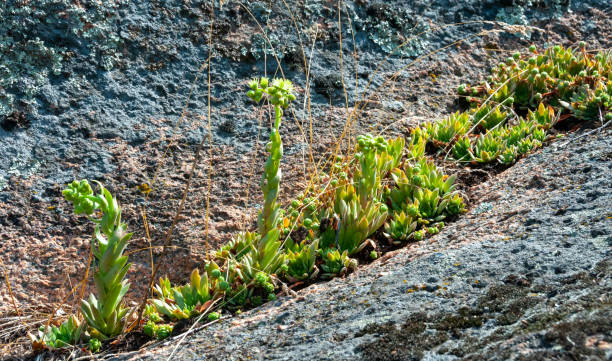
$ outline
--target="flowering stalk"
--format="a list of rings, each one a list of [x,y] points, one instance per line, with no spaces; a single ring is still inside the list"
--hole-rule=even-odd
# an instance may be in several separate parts
[[[290,81],[282,79],[274,79],[271,84],[268,78],[264,77],[258,80],[252,80],[249,84],[251,90],[247,91],[247,96],[258,103],[265,96],[274,107],[275,120],[270,133],[270,140],[265,149],[270,153],[266,163],[261,183],[261,187],[264,197],[264,205],[258,216],[258,236],[248,252],[241,258],[240,278],[249,284],[254,281],[258,273],[267,274],[275,273],[284,262],[284,255],[281,249],[280,232],[278,225],[281,218],[280,211],[280,206],[277,202],[281,177],[280,163],[283,153],[282,142],[279,132],[283,111],[295,97],[293,93],[293,86]],[[274,286],[270,283],[265,292],[270,293],[274,290]],[[259,286],[256,281],[255,286]]]
[[[97,296],[90,293],[89,300],[81,300],[81,311],[86,321],[92,329],[92,337],[104,339],[119,335],[123,328],[124,322],[123,318],[128,310],[121,305],[121,301],[129,288],[129,283],[124,278],[130,266],[127,262],[128,258],[123,253],[132,234],[127,232],[127,225],[121,221],[121,210],[116,199],[111,194],[101,183],[96,181],[100,188],[100,194],[94,195],[90,186],[85,179],[80,182],[74,181],[63,193],[65,199],[72,203],[76,214],[86,213],[88,218],[96,224],[93,238],[96,242],[94,253],[97,263],[97,268],[94,274]],[[95,210],[100,210],[102,214],[100,218],[92,216]]]
[[[280,207],[276,201],[278,196],[280,180],[281,180],[280,160],[283,154],[282,141],[279,132],[283,113],[283,109],[288,107],[289,103],[295,99],[293,92],[293,85],[289,80],[279,79],[274,79],[269,87],[269,78],[262,77],[260,80],[252,80],[249,84],[251,90],[246,94],[254,101],[259,102],[265,95],[274,107],[275,119],[273,126],[270,133],[270,141],[265,148],[270,154],[266,162],[261,184],[261,188],[264,195],[264,206],[258,217],[258,223],[259,233],[264,237],[270,231],[276,227],[280,218],[279,213]]]

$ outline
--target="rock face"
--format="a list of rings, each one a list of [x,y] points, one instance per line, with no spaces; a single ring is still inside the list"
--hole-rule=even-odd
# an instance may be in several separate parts
[[[309,149],[316,161],[334,146],[357,99],[372,98],[359,112],[354,131],[405,135],[414,124],[443,116],[459,108],[453,91],[459,83],[474,82],[513,50],[555,43],[568,45],[584,39],[591,49],[612,47],[609,0],[452,0],[343,1],[339,29],[337,1],[229,1],[211,17],[211,0],[79,0],[0,0],[0,257],[19,308],[50,311],[53,303],[71,299],[69,290],[85,275],[92,227],[87,221],[75,217],[60,195],[64,184],[78,178],[100,179],[120,199],[124,216],[135,236],[129,244],[131,289],[125,299],[136,302],[147,293],[151,262],[160,263],[160,247],[180,202],[199,141],[205,140],[201,161],[195,169],[192,185],[160,273],[180,283],[202,262],[207,246],[218,248],[235,232],[249,227],[261,198],[257,190],[261,167],[265,160],[266,119],[242,93],[251,77],[280,74],[278,64],[299,89],[299,98],[284,124],[284,144],[282,202],[299,192],[306,182]],[[545,149],[499,177],[495,187],[483,186],[478,207],[428,245],[416,245],[347,278],[302,290],[302,300],[287,300],[214,327],[190,342],[181,357],[206,353],[212,358],[321,358],[342,359],[350,355],[386,359],[469,353],[482,346],[476,340],[484,336],[492,355],[503,355],[503,347],[530,349],[546,348],[552,352],[590,352],[600,359],[610,331],[598,331],[595,294],[610,286],[604,257],[609,250],[609,156],[607,139],[601,135],[578,140],[558,150]],[[0,286],[0,315],[12,311],[12,297]],[[568,182],[581,178],[594,180],[593,190],[571,189]],[[210,101],[212,117],[208,118],[208,70],[212,84]],[[587,313],[593,322],[571,326]],[[204,339],[218,333],[229,341]],[[601,162],[586,155],[599,150]],[[496,20],[522,26],[512,27],[490,22]],[[567,330],[585,330],[585,334],[570,335]],[[586,150],[568,157],[571,148]],[[568,306],[555,312],[555,302]],[[304,59],[309,62],[308,84]],[[210,212],[203,210],[210,197]],[[423,56],[456,42],[442,51]],[[212,49],[211,67],[206,61]]]
[[[62,186],[74,179],[101,179],[122,203],[124,217],[135,235],[129,247],[133,264],[129,279],[144,279],[150,274],[151,254],[139,250],[161,245],[182,197],[199,142],[205,143],[182,214],[171,239],[167,259],[180,260],[159,270],[174,282],[182,282],[202,260],[207,245],[214,249],[226,243],[234,233],[250,226],[261,198],[257,190],[267,129],[262,113],[243,94],[248,80],[256,75],[278,75],[276,58],[300,92],[282,132],[285,149],[281,201],[285,201],[302,189],[307,181],[310,154],[316,162],[334,146],[357,99],[371,101],[360,104],[353,132],[382,132],[388,135],[405,135],[418,122],[439,118],[459,108],[453,90],[462,82],[473,83],[509,53],[534,43],[539,47],[552,43],[571,44],[584,39],[592,49],[612,47],[612,31],[606,0],[571,1],[513,1],[491,0],[343,1],[340,30],[337,2],[321,1],[226,2],[222,9],[216,7],[212,23],[209,0],[125,1],[8,0],[0,3],[0,33],[10,35],[0,39],[0,237],[0,255],[7,269],[17,303],[43,308],[64,299],[72,281],[84,275],[91,231],[86,222],[76,218],[61,197]],[[134,282],[127,299],[135,300],[147,292],[146,282]],[[8,311],[12,302],[7,292],[0,290],[0,312]],[[210,69],[211,91],[210,140],[208,112],[208,74]],[[496,20],[533,27],[513,27],[487,22]],[[214,57],[208,65],[210,30]],[[425,57],[424,55],[458,41],[455,45]],[[307,88],[305,58],[309,64]],[[210,199],[210,212],[202,210]]]
[[[130,152],[143,151],[142,144],[159,139],[161,132],[171,125],[179,131],[187,144],[197,144],[207,133],[206,125],[197,118],[207,115],[207,90],[206,71],[195,84],[191,97],[187,99],[196,76],[209,55],[209,28],[212,33],[213,55],[211,66],[212,93],[214,144],[234,146],[236,154],[251,150],[257,137],[258,124],[247,98],[239,95],[248,79],[268,73],[275,74],[278,59],[284,69],[284,74],[300,86],[305,86],[304,56],[311,62],[310,77],[313,90],[311,108],[315,117],[326,114],[330,102],[342,108],[344,104],[343,79],[349,105],[354,103],[356,90],[362,91],[368,83],[379,86],[392,74],[415,58],[461,39],[468,45],[483,37],[480,31],[496,34],[493,24],[484,21],[496,20],[522,25],[531,25],[577,11],[594,11],[593,19],[576,24],[556,23],[552,33],[570,40],[603,41],[596,19],[605,15],[606,0],[571,1],[559,0],[511,1],[495,0],[346,1],[342,10],[342,27],[339,31],[337,4],[326,1],[292,1],[289,8],[281,2],[252,1],[246,6],[228,0],[222,10],[217,9],[211,26],[211,1],[198,0],[142,1],[113,0],[104,2],[85,0],[75,3],[65,0],[43,0],[29,1],[7,0],[0,5],[0,34],[8,34],[0,42],[0,154],[11,155],[0,159],[0,191],[15,188],[10,178],[36,178],[37,199],[48,200],[47,192],[75,178],[74,164],[80,165],[75,176],[93,178],[119,171],[112,145],[126,143]],[[411,107],[416,100],[384,99],[384,107],[396,111]],[[444,62],[460,59],[461,47],[452,47],[432,58]],[[340,76],[339,43],[340,35],[343,39],[344,62],[344,79]],[[525,39],[540,40],[544,34],[532,29],[520,35]],[[238,121],[232,132],[227,132],[225,124],[231,118]],[[389,54],[394,55],[375,73],[376,66]],[[9,202],[13,197],[0,193],[0,201]],[[359,54],[358,66],[354,67],[353,50]],[[469,22],[460,26],[437,27],[458,22]],[[296,110],[300,118],[306,118],[304,109]],[[185,109],[188,120],[178,124]],[[476,61],[484,54],[475,51]],[[260,28],[265,25],[267,41]],[[436,71],[429,62],[425,69]]]
[[[475,188],[476,205],[465,217],[447,227],[429,242],[397,251],[347,277],[303,289],[297,298],[283,298],[237,317],[222,321],[188,337],[179,345],[176,339],[138,353],[133,359],[166,359],[174,352],[171,359],[194,360],[456,360],[602,360],[612,358],[612,269],[612,179],[612,131],[606,130],[586,137],[575,134],[556,142]]]

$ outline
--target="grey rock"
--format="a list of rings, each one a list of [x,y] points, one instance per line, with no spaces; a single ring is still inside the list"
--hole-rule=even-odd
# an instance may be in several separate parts
[[[0,33],[12,34],[0,46],[0,63],[10,69],[0,86],[0,123],[15,110],[24,112],[31,124],[28,129],[16,132],[0,129],[0,154],[10,154],[0,158],[0,190],[6,188],[11,174],[23,178],[36,176],[34,187],[47,190],[76,176],[57,161],[72,152],[74,162],[85,163],[85,148],[91,162],[79,170],[78,177],[98,177],[115,172],[119,166],[105,147],[105,142],[91,142],[85,147],[69,132],[86,128],[87,138],[126,142],[137,152],[143,142],[159,139],[160,126],[149,120],[165,118],[176,125],[198,70],[207,57],[210,2],[196,0],[146,1],[81,1],[79,6],[69,1],[35,0],[23,5],[20,1],[12,0],[0,4]],[[473,23],[430,31],[433,25],[463,21],[495,20],[500,10],[520,9],[522,16],[531,22],[578,11],[607,8],[606,0],[570,1],[553,0],[521,2],[469,0],[456,1],[436,0],[378,2],[344,1],[343,16],[350,17],[354,33],[347,24],[339,35],[336,25],[337,8],[322,0],[291,2],[291,9],[301,28],[320,26],[319,41],[311,55],[309,45],[304,46],[311,63],[311,86],[320,85],[320,94],[313,92],[311,109],[315,120],[326,113],[330,96],[343,105],[342,91],[337,88],[339,75],[337,40],[341,34],[347,58],[356,45],[359,50],[358,80],[356,84],[346,58],[345,83],[349,104],[355,101],[355,90],[362,91],[371,80],[370,92],[416,57],[460,39],[474,43],[468,36],[490,28],[491,24]],[[213,27],[215,54],[211,64],[215,108],[231,107],[232,111],[212,119],[212,129],[222,129],[229,119],[240,119],[234,130],[239,139],[224,132],[213,137],[214,144],[233,146],[237,155],[253,148],[259,126],[246,97],[235,95],[244,91],[246,80],[276,68],[275,54],[286,68],[286,75],[301,87],[305,86],[298,38],[286,7],[279,1],[246,3],[258,21],[269,22],[268,35],[274,49],[262,37],[253,19],[237,3],[230,1],[217,13]],[[206,114],[207,104],[205,75],[194,86],[188,109],[195,116]],[[196,144],[208,134],[206,128],[181,126],[176,131],[190,144]],[[388,111],[401,112],[412,108],[410,103],[394,100],[384,103]],[[461,50],[452,46],[447,51],[434,54],[431,61],[446,62]],[[14,172],[15,163],[40,163],[35,172]],[[50,150],[42,159],[35,156],[35,149]],[[390,58],[375,74],[374,69],[390,53]],[[32,64],[18,61],[23,54]],[[587,30],[597,32],[590,21]],[[243,40],[231,34],[246,34]],[[396,47],[411,38],[400,50]]]

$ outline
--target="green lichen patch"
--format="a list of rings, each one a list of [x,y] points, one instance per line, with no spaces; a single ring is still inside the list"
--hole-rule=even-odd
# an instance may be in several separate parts
[[[495,19],[498,21],[515,25],[529,25],[527,14],[529,12],[539,8],[544,9],[548,9],[550,14],[555,17],[559,17],[569,9],[571,1],[567,0],[528,0],[524,1],[511,2],[513,6],[508,6],[500,9],[497,14]]]
[[[48,83],[50,77],[60,75],[64,60],[80,52],[105,70],[110,70],[118,61],[121,55],[118,50],[122,42],[114,28],[116,11],[121,4],[122,0],[107,0],[103,1],[83,0],[77,2],[65,0],[37,0],[29,1],[7,0],[0,3],[0,60],[0,117],[9,114],[14,110],[14,103],[20,100],[26,104],[31,103],[44,85]]]
[[[408,11],[403,6],[385,2],[377,2],[368,6],[366,10],[367,17],[363,21],[359,22],[363,30],[367,33],[370,40],[379,46],[384,52],[395,55],[404,56],[418,56],[425,48],[427,44],[426,35],[414,36],[430,29],[429,25],[417,23]]]

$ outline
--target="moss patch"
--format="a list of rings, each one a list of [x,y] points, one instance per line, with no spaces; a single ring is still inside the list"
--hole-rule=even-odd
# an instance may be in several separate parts
[[[365,360],[420,360],[426,351],[456,356],[466,360],[479,360],[490,356],[496,359],[506,359],[514,355],[509,345],[500,341],[516,338],[535,337],[545,350],[529,354],[529,360],[566,359],[581,359],[583,355],[605,357],[603,346],[611,342],[612,325],[609,321],[609,300],[601,298],[602,294],[607,294],[610,290],[605,287],[596,287],[609,272],[609,261],[602,261],[589,272],[578,273],[563,280],[557,294],[548,292],[549,286],[533,285],[528,281],[512,282],[491,286],[486,294],[478,299],[474,308],[465,307],[458,309],[456,313],[429,314],[417,313],[409,317],[400,327],[390,322],[382,325],[370,324],[354,336],[371,335],[376,339],[358,346]],[[553,300],[542,311],[552,308],[553,312],[535,312],[520,322],[526,312],[548,301],[541,293],[548,293],[551,298],[576,288],[577,283],[584,288],[590,285],[589,292],[573,299],[570,303],[555,307]],[[481,328],[489,319],[494,319],[498,327],[492,330],[487,337],[478,338],[465,330],[471,328]],[[568,320],[566,317],[589,311],[588,319],[576,316],[577,320]],[[532,334],[543,330],[549,330],[543,334]],[[448,339],[454,342],[444,344]]]
[[[443,318],[440,322],[436,323],[433,327],[438,330],[443,331],[450,331],[458,329],[463,329],[473,327],[478,327],[482,326],[483,317],[466,315],[450,315]]]
[[[525,312],[525,311],[541,302],[542,300],[541,298],[529,297],[522,297],[509,304],[502,314],[495,319],[499,325],[508,325],[513,324],[518,321]]]
[[[429,319],[425,313],[417,313],[409,317],[399,328],[391,323],[380,325],[372,324],[367,326],[362,330],[356,334],[356,338],[367,334],[380,336],[377,340],[359,345],[358,350],[362,352],[364,360],[420,360],[423,356],[424,351],[443,343],[449,338],[444,332],[425,332],[427,328],[426,323]]]
[[[609,312],[600,312],[599,315],[589,320],[580,320],[567,322],[563,322],[555,326],[548,332],[544,336],[544,341],[562,347],[564,353],[571,356],[574,359],[581,359],[588,355],[591,356],[605,357],[605,348],[597,345],[611,344],[612,340],[610,333],[612,329],[612,325]]]
[[[482,326],[484,318],[478,310],[463,308],[456,314],[445,314],[428,316],[423,313],[418,313],[409,317],[400,328],[391,323],[381,325],[371,324],[356,334],[356,338],[367,334],[379,336],[378,340],[360,345],[358,349],[362,352],[365,360],[421,360],[425,351],[434,349],[451,338],[459,338],[463,336],[463,329]],[[440,352],[446,353],[448,349],[441,349]],[[475,338],[471,344],[477,344]],[[451,354],[457,354],[454,349]]]

